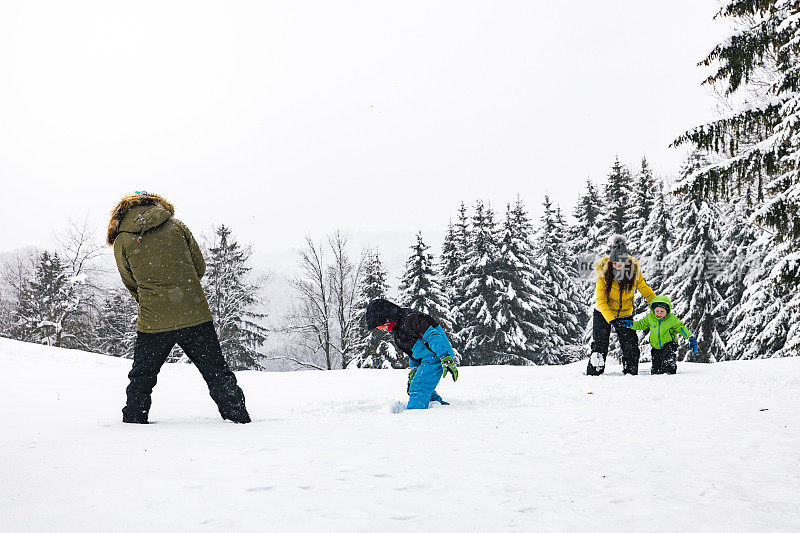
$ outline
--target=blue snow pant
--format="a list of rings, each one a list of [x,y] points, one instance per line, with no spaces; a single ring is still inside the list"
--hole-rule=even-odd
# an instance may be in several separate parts
[[[428,355],[422,359],[416,371],[409,387],[409,398],[407,409],[428,409],[428,404],[432,401],[442,401],[442,399],[435,390],[442,376],[442,364],[438,357],[434,355]]]

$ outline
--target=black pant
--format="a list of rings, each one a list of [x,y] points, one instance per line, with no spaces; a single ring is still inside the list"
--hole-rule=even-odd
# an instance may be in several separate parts
[[[127,388],[127,404],[123,410],[123,422],[146,423],[151,403],[151,394],[157,380],[157,375],[175,344],[179,345],[198,369],[207,383],[211,397],[217,405],[221,416],[225,419],[243,423],[250,421],[245,405],[244,394],[237,384],[235,376],[224,359],[216,332],[211,321],[199,325],[168,332],[154,333],[138,332],[135,344],[133,365],[129,375],[130,383]]]
[[[640,354],[637,333],[633,330],[613,323],[622,352],[623,373],[637,375],[638,371],[638,365]],[[591,345],[592,352],[601,353],[604,363],[608,352],[610,333],[612,324],[608,323],[600,311],[594,309],[593,320],[593,341]],[[587,366],[587,375],[599,375],[603,373],[604,367],[595,367],[590,360]],[[632,314],[627,317],[618,318],[631,318]]]
[[[663,345],[661,349],[652,348],[651,353],[652,361],[651,374],[675,374],[677,367],[676,361],[677,343],[673,341],[670,341]]]

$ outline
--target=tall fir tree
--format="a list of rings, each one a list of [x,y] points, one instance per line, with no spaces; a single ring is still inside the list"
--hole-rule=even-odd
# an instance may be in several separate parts
[[[138,307],[135,301],[126,290],[112,289],[104,301],[99,315],[99,319],[96,329],[96,350],[104,354],[127,358],[133,358],[133,352],[137,331],[137,325]]]
[[[463,201],[459,207],[456,223],[450,226],[444,240],[440,260],[440,276],[443,290],[450,308],[449,315],[452,330],[451,341],[457,353],[463,351],[464,344],[460,334],[464,327],[464,317],[462,313],[462,307],[465,301],[466,287],[467,281],[464,277],[464,271],[461,267],[466,263],[470,248],[470,224],[467,209]]]
[[[631,174],[629,169],[620,163],[617,157],[610,172],[604,188],[604,207],[600,219],[600,242],[606,242],[612,234],[625,234],[630,228],[633,217],[632,203],[633,199]],[[636,243],[631,243],[635,245],[631,252],[635,254],[639,252],[635,248]]]
[[[664,286],[668,275],[663,262],[672,249],[672,245],[674,238],[674,230],[672,220],[672,207],[674,202],[671,197],[665,197],[663,183],[658,183],[657,192],[654,204],[645,227],[642,242],[647,243],[639,257],[643,272],[647,277],[647,281],[650,287],[658,294],[664,293]]]
[[[383,266],[378,251],[367,251],[366,256],[364,276],[362,280],[356,305],[356,335],[352,348],[354,355],[347,368],[403,368],[408,366],[408,359],[406,355],[396,350],[389,340],[389,334],[376,329],[368,330],[366,323],[366,310],[370,301],[379,298],[386,299],[389,288],[387,282],[388,273]]]
[[[701,63],[716,69],[703,83],[719,87],[726,96],[734,95],[729,102],[732,110],[721,118],[688,131],[676,140],[675,144],[689,143],[700,149],[714,152],[720,159],[696,171],[681,183],[682,189],[689,194],[707,199],[728,198],[747,201],[755,195],[753,220],[771,229],[772,247],[780,259],[769,275],[776,282],[794,290],[800,282],[800,88],[797,65],[800,60],[800,2],[781,0],[729,0],[717,15],[732,22],[735,33],[716,46]],[[800,296],[795,303],[800,306]]]
[[[81,299],[76,292],[74,284],[81,281],[70,279],[68,271],[57,253],[51,254],[45,250],[39,257],[33,279],[24,283],[20,290],[14,316],[13,336],[18,339],[57,347],[80,348],[86,347],[80,338],[85,332]]]
[[[466,262],[458,269],[459,285],[464,287],[464,300],[458,309],[463,321],[462,328],[458,335],[461,341],[462,364],[471,365],[490,364],[497,350],[501,326],[494,315],[493,311],[503,287],[496,277],[498,243],[493,211],[478,200],[472,222],[472,228]]]
[[[441,325],[446,332],[451,332],[452,326],[449,315],[449,304],[434,270],[434,257],[428,251],[430,247],[424,243],[421,232],[416,234],[416,242],[411,248],[412,252],[406,263],[405,270],[399,286],[400,297],[399,302],[401,306],[411,308],[429,315]]]
[[[538,230],[535,263],[540,275],[540,287],[543,292],[546,305],[542,310],[542,328],[547,332],[544,337],[536,359],[537,364],[561,364],[570,362],[581,356],[578,346],[581,341],[582,324],[579,319],[585,310],[577,280],[578,275],[573,263],[567,255],[565,240],[566,229],[559,213],[552,205],[549,196],[545,196],[543,212]]]
[[[641,167],[632,183],[631,193],[630,216],[625,232],[629,242],[633,244],[640,257],[650,245],[649,237],[646,233],[646,227],[649,221],[657,200],[658,189],[656,180],[647,160],[643,157],[641,163]]]
[[[233,370],[260,369],[262,356],[259,351],[267,337],[267,330],[260,322],[267,316],[258,310],[260,286],[249,279],[252,268],[248,264],[251,253],[249,249],[238,245],[227,226],[223,225],[214,230],[214,239],[209,248],[204,286],[225,358]]]
[[[531,242],[532,227],[522,201],[518,199],[513,208],[508,206],[500,238],[500,247],[495,277],[503,289],[499,290],[493,313],[500,326],[500,332],[491,364],[514,364],[521,365],[534,364],[543,339],[547,333],[542,327],[540,316],[545,305],[545,296],[538,283],[537,272],[533,264],[533,248]]]
[[[595,273],[594,268],[597,261],[603,254],[603,245],[600,240],[601,230],[601,215],[603,211],[603,200],[596,186],[591,179],[587,179],[585,193],[579,197],[573,212],[574,224],[569,227],[568,233],[569,237],[567,247],[577,264],[579,276],[578,282],[581,300],[584,305],[584,315],[586,319],[583,325],[582,339],[587,346],[591,340],[592,330],[591,317],[593,308],[595,304]]]
[[[720,253],[724,248],[719,223],[721,211],[717,205],[696,196],[680,195],[675,209],[676,231],[674,249],[666,258],[665,265],[669,273],[667,287],[673,303],[673,311],[697,337],[700,350],[698,354],[687,356],[686,360],[697,362],[713,362],[724,356],[725,351],[724,334],[725,322],[720,311],[725,290],[720,281],[718,268]],[[681,180],[691,175],[695,170],[707,164],[706,154],[695,150],[688,158],[681,171]],[[681,354],[688,353],[682,349]]]

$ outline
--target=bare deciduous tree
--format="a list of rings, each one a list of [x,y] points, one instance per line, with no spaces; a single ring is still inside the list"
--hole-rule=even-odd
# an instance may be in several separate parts
[[[363,252],[357,264],[353,263],[347,253],[348,238],[337,231],[327,239],[327,247],[306,237],[306,247],[297,251],[300,274],[291,280],[290,284],[296,293],[295,302],[286,318],[282,331],[291,335],[297,348],[296,353],[278,356],[304,367],[329,370],[347,366],[355,323],[353,309],[363,268]],[[330,250],[333,259],[330,263],[326,261],[326,249]]]

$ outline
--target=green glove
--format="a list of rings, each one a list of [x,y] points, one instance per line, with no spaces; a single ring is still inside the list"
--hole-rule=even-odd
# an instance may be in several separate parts
[[[454,383],[458,378],[458,370],[456,365],[453,361],[452,356],[449,355],[441,359],[443,370],[442,378],[445,378],[448,372],[452,374],[453,379]]]
[[[410,369],[409,373],[407,389],[407,393],[410,395],[410,386],[415,374],[417,370],[417,367],[414,367]]]

